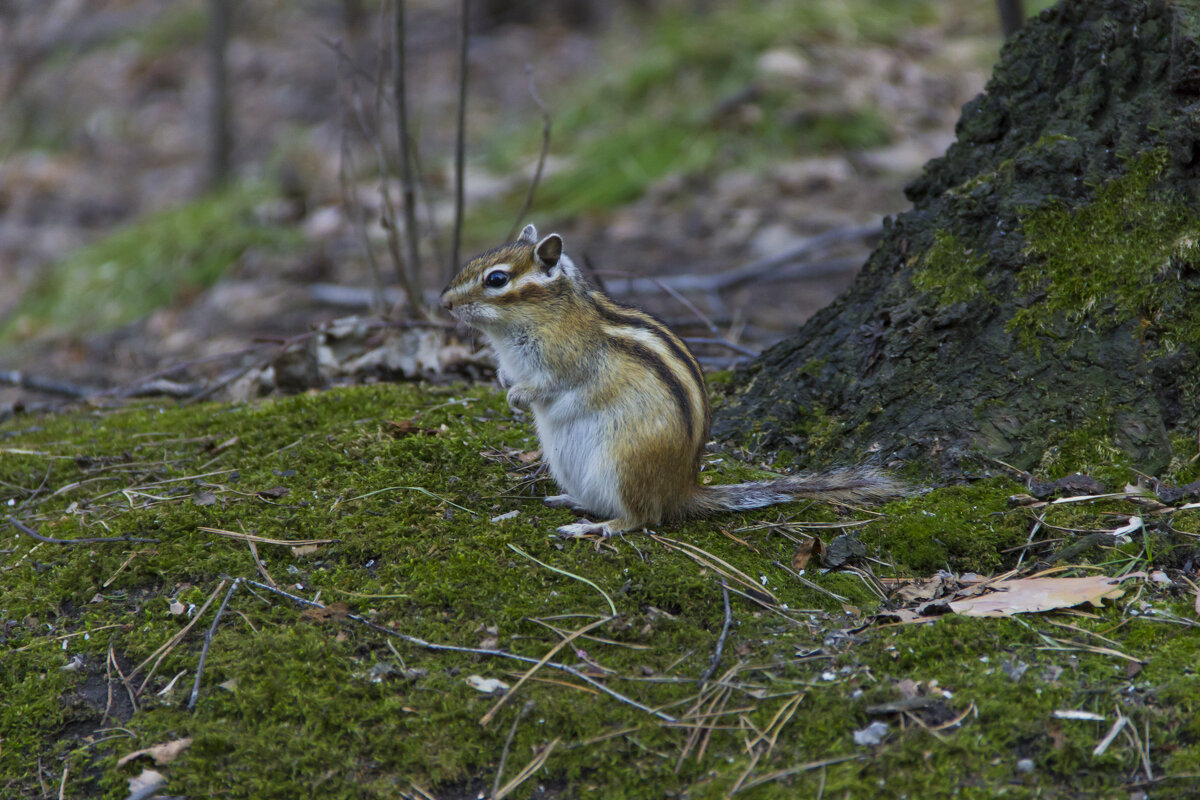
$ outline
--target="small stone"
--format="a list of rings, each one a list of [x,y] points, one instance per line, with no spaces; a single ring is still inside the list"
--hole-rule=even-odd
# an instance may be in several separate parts
[[[1035,766],[1033,759],[1024,758],[1026,759],[1020,759],[1017,763],[1017,768],[1018,772],[1025,774],[1033,773]]]

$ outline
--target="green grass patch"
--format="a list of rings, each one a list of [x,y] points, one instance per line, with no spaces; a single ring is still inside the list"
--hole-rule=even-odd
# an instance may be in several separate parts
[[[240,184],[170,209],[142,217],[49,267],[43,280],[32,290],[16,316],[0,327],[0,341],[46,333],[95,332],[128,323],[214,283],[229,267],[252,248],[276,253],[299,243],[299,232],[261,223],[255,216],[255,206],[269,195],[267,187],[256,184]]]
[[[802,153],[875,147],[889,142],[889,124],[874,106],[851,107],[832,102],[823,112],[790,81],[763,79],[756,71],[756,60],[771,48],[784,47],[803,54],[809,44],[893,43],[904,31],[937,19],[937,4],[926,2],[871,1],[795,3],[747,1],[721,4],[705,15],[678,8],[640,20],[636,26],[620,26],[604,46],[606,67],[596,79],[549,96],[554,122],[552,151],[571,160],[568,169],[545,180],[539,190],[534,211],[564,216],[611,208],[639,196],[649,185],[668,174],[701,172],[716,168],[766,168],[775,161]],[[508,172],[537,153],[525,117],[521,128],[499,136],[490,130],[485,157],[493,171]],[[497,236],[512,223],[498,205],[477,210],[479,225],[495,217]],[[718,114],[718,104],[750,89],[753,95],[738,109]]]

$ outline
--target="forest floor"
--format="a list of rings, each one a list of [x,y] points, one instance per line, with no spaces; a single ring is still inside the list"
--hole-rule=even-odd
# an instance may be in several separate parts
[[[130,796],[317,797],[1029,797],[1200,797],[1200,594],[1195,581],[1200,512],[1184,495],[1153,494],[1124,463],[1072,478],[1080,454],[1062,450],[1038,479],[996,463],[978,464],[969,484],[931,488],[873,509],[799,503],[595,543],[559,541],[552,530],[573,517],[538,502],[550,489],[530,426],[494,386],[444,382],[480,370],[445,334],[405,331],[399,342],[458,366],[422,381],[304,390],[363,377],[351,370],[312,379],[328,363],[274,359],[275,386],[266,387],[258,338],[274,349],[330,319],[369,308],[328,304],[329,287],[373,287],[344,187],[377,210],[371,143],[349,137],[358,168],[341,182],[337,62],[319,39],[340,25],[334,4],[259,3],[232,44],[239,179],[223,193],[203,194],[203,3],[106,3],[111,29],[54,28],[75,5],[52,2],[16,39],[55,42],[22,84],[23,130],[5,129],[0,200],[0,328],[7,367],[83,388],[119,386],[172,364],[177,384],[234,375],[222,391],[296,393],[232,403],[94,397],[52,413],[21,413],[55,396],[9,387],[0,396],[0,796],[125,798]],[[1000,44],[987,3],[850,2],[758,5],[781,15],[719,11],[706,20],[665,16],[654,26],[617,16],[607,34],[583,34],[553,23],[503,26],[474,38],[466,252],[494,244],[512,224],[538,151],[541,120],[523,69],[527,60],[554,119],[552,157],[530,218],[600,270],[707,277],[828,235],[798,266],[810,277],[688,295],[726,339],[755,351],[786,334],[846,285],[870,248],[871,234],[855,231],[905,207],[901,186],[949,142],[961,103],[980,89]],[[433,1],[410,3],[429,212],[442,234],[426,236],[426,287],[438,287],[445,266],[454,62],[454,21]],[[790,466],[788,456],[719,444],[706,456],[702,481],[757,480]],[[712,336],[674,297],[641,293],[635,299],[693,334]],[[707,363],[724,368],[738,355],[726,345],[702,346]],[[342,43],[370,68],[373,37]],[[321,339],[337,359],[344,331]],[[729,373],[710,374],[714,404]]]
[[[643,305],[694,337],[712,338],[711,323],[727,338],[754,352],[785,336],[847,286],[873,244],[873,225],[906,205],[901,188],[949,144],[961,105],[980,90],[1000,45],[994,18],[971,4],[852,3],[774,4],[771,14],[726,10],[699,19],[669,14],[649,26],[618,12],[605,33],[580,32],[547,19],[536,25],[500,25],[471,38],[464,256],[498,243],[509,229],[537,160],[542,120],[524,71],[527,63],[550,111],[553,131],[545,176],[527,220],[565,234],[569,252],[596,269],[618,297]],[[244,350],[257,337],[288,337],[347,314],[366,314],[372,278],[353,209],[361,207],[386,280],[393,275],[382,241],[374,144],[392,134],[364,136],[353,121],[356,98],[370,109],[378,24],[345,33],[333,5],[308,9],[278,2],[240,16],[229,52],[237,179],[225,193],[203,194],[206,92],[203,3],[118,3],[83,27],[66,2],[5,31],[40,55],[12,96],[0,182],[0,334],[9,351],[2,365],[93,388],[118,386],[163,367]],[[456,56],[454,19],[440,3],[414,3],[410,13],[410,94],[420,129],[427,216],[423,215],[426,291],[437,290],[447,273]],[[627,293],[621,274],[711,276],[808,243],[816,247],[765,277],[727,288],[686,292],[708,321],[663,291]],[[708,364],[722,368],[745,356],[726,347],[697,344]],[[329,46],[335,38],[361,68],[353,88]],[[0,404],[47,399],[42,394],[0,389]],[[232,365],[219,361],[183,374],[211,378]],[[345,306],[329,287],[360,289]],[[343,137],[352,159],[341,179]]]

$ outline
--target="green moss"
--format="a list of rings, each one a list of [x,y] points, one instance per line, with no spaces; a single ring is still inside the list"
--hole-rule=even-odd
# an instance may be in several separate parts
[[[1022,514],[1011,512],[1006,503],[1007,497],[1021,490],[1007,481],[988,480],[967,486],[953,486],[937,489],[928,494],[889,504],[886,509],[886,516],[868,526],[863,542],[887,554],[888,560],[903,574],[926,574],[938,570],[991,572],[1000,567],[1004,558],[1002,551],[1021,543],[1028,532],[1028,522]]]
[[[1053,710],[1074,707],[1110,714],[1114,698],[1127,696],[1126,662],[1086,649],[1045,649],[1046,637],[1103,635],[1148,665],[1138,678],[1136,723],[1150,725],[1156,774],[1179,775],[1197,763],[1195,673],[1200,644],[1183,629],[1144,617],[1128,622],[1114,603],[1091,617],[1063,617],[1085,633],[1065,632],[1041,616],[1022,620],[944,619],[930,626],[860,627],[878,601],[863,576],[808,567],[804,586],[782,570],[796,548],[774,525],[830,536],[828,525],[848,518],[830,505],[800,503],[662,529],[662,535],[700,549],[702,564],[671,543],[633,534],[601,547],[559,541],[551,531],[574,515],[538,503],[550,485],[525,486],[529,468],[515,455],[537,447],[530,428],[512,418],[501,393],[486,388],[375,386],[238,406],[177,407],[158,404],[13,420],[0,426],[0,507],[53,537],[134,535],[159,541],[68,546],[34,542],[7,529],[0,538],[0,694],[0,786],[5,796],[38,796],[38,759],[48,785],[69,765],[66,795],[123,798],[142,761],[116,766],[118,756],[188,735],[194,744],[161,770],[173,795],[284,798],[303,786],[330,798],[395,797],[419,785],[435,796],[475,795],[491,786],[509,732],[516,723],[505,781],[556,737],[559,743],[535,779],[565,796],[636,798],[673,792],[701,798],[726,796],[751,766],[751,778],[820,758],[869,755],[764,784],[747,795],[774,798],[827,794],[864,796],[884,781],[897,794],[936,796],[952,785],[962,797],[990,797],[1002,790],[1113,796],[1137,761],[1123,740],[1098,762],[1089,755],[1108,724],[1056,722]],[[259,589],[236,592],[212,642],[195,712],[184,708],[223,578],[264,579],[246,542],[204,531],[202,526],[283,539],[332,539],[310,551],[259,542],[261,567],[291,593],[338,602],[384,627],[432,642],[477,648],[493,637],[502,649],[537,659],[562,638],[534,620],[573,630],[607,612],[608,602],[582,576],[611,597],[621,616],[556,655],[646,706],[681,715],[698,701],[696,678],[707,669],[725,617],[718,573],[737,571],[781,600],[774,611],[736,595],[719,674],[736,666],[727,700],[706,692],[700,710],[725,713],[701,755],[684,728],[666,726],[642,711],[590,691],[578,678],[543,667],[487,726],[478,721],[496,701],[466,683],[471,674],[514,682],[529,664],[422,648],[346,621],[307,619],[292,604]],[[877,574],[925,574],[940,567],[987,572],[1010,567],[1031,525],[1027,513],[1004,506],[1015,485],[995,480],[942,489],[885,506],[861,536]],[[917,712],[935,727],[971,709],[959,726],[932,733],[868,709],[901,698],[897,682],[907,678],[936,693],[936,710]],[[126,675],[186,627],[210,596],[214,604],[163,658],[132,713],[120,682],[105,677],[109,649]],[[706,460],[704,477],[720,482],[760,479],[762,471],[725,455]],[[775,719],[784,721],[771,751],[752,765],[744,742]],[[852,734],[876,718],[892,723],[886,742],[868,751],[855,745]],[[1097,528],[1106,509],[1064,509],[1060,522]],[[1146,585],[1138,599],[1185,616],[1186,604]],[[1005,659],[1033,665],[1021,684],[1003,674]],[[389,421],[413,418],[426,433],[403,435]],[[563,572],[553,572],[516,554],[510,544]],[[1035,759],[1035,773],[1017,773],[1017,759]]]
[[[934,234],[934,243],[921,259],[919,264],[911,275],[914,288],[922,292],[934,292],[938,297],[938,307],[945,306],[961,302],[969,302],[985,292],[986,286],[979,273],[987,266],[987,257],[965,246],[949,232],[939,231]]]
[[[1045,293],[1044,300],[1015,312],[1009,327],[1026,338],[1050,331],[1055,314],[1065,316],[1069,323],[1110,330],[1131,319],[1141,321],[1143,337],[1156,343],[1159,350],[1170,353],[1200,338],[1200,309],[1191,293],[1181,290],[1182,270],[1196,255],[1196,239],[1200,232],[1200,218],[1185,199],[1168,194],[1158,181],[1170,158],[1163,147],[1132,158],[1124,175],[1098,190],[1094,202],[1074,209],[1059,201],[1028,211],[1021,220],[1031,260],[1017,276],[1024,291]]]
[[[103,330],[132,321],[212,283],[251,248],[275,253],[298,243],[298,232],[264,225],[255,218],[255,206],[268,195],[262,185],[242,184],[136,221],[51,266],[23,304],[20,313],[0,329],[0,341],[52,330],[56,333]]]

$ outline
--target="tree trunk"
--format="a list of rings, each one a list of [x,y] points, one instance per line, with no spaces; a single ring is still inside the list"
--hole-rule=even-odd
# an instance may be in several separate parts
[[[1052,463],[1059,450],[1085,444],[1096,452],[1126,453],[1134,465],[1150,473],[1165,467],[1171,456],[1171,434],[1196,438],[1200,407],[1200,219],[1195,202],[1200,116],[1193,112],[1200,97],[1200,2],[1066,0],[1034,20],[1008,44],[985,92],[964,106],[956,143],[906,189],[914,208],[886,224],[884,237],[849,291],[733,378],[716,418],[715,432],[754,444],[793,447],[808,465],[858,461],[873,453],[883,461],[922,461],[954,476],[978,453],[1025,468]]]

